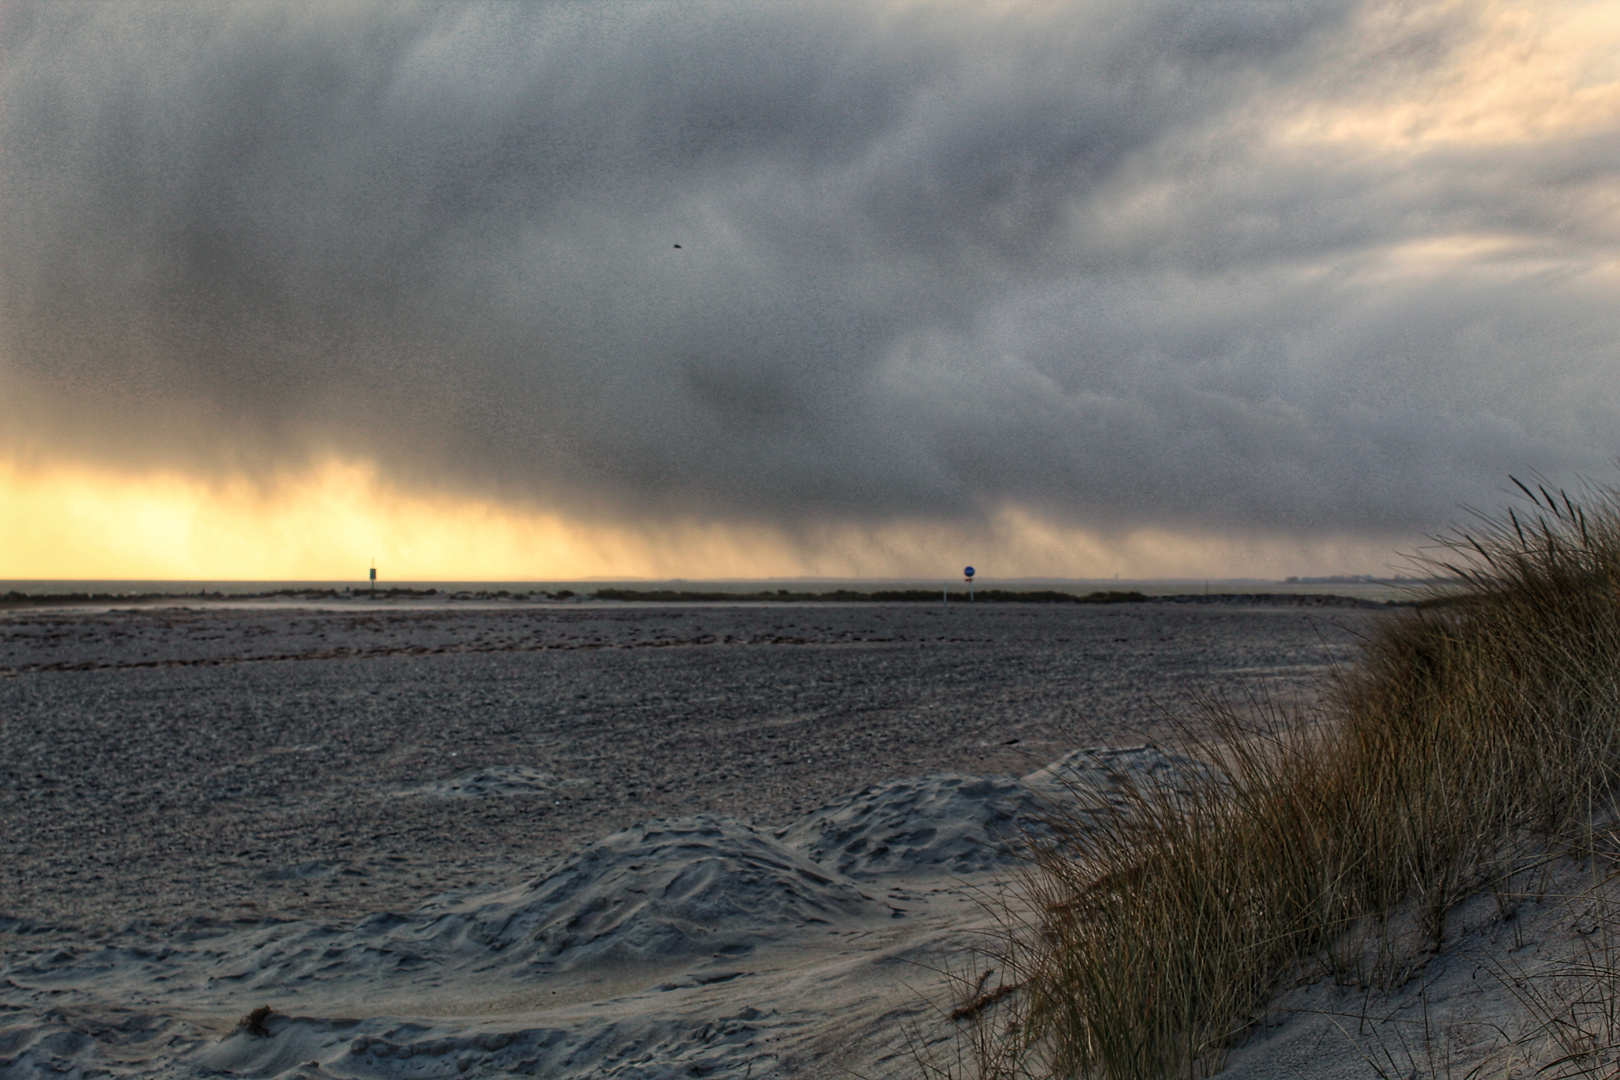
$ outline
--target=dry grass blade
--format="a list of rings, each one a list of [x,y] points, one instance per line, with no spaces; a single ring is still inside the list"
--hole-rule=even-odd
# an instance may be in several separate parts
[[[1460,899],[1487,886],[1536,848],[1578,837],[1610,801],[1620,757],[1620,495],[1596,487],[1574,495],[1514,481],[1531,505],[1446,540],[1446,556],[1430,565],[1462,585],[1390,620],[1364,643],[1362,659],[1331,686],[1324,718],[1272,711],[1260,730],[1213,705],[1181,749],[1207,763],[1207,771],[1172,782],[1123,779],[1124,799],[1085,801],[1054,817],[1052,837],[1038,846],[1026,889],[1035,920],[1017,936],[1013,966],[1021,1061],[1039,1052],[1044,1075],[1138,1080],[1207,1075],[1286,973],[1308,965],[1351,983],[1391,978],[1399,969],[1391,956],[1371,964],[1345,931],[1385,918],[1399,905],[1414,906],[1431,948],[1445,940],[1448,913]]]

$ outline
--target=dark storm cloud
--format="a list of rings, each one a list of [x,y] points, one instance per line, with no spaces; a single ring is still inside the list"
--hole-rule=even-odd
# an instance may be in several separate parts
[[[1432,529],[1460,500],[1487,500],[1509,470],[1598,468],[1620,451],[1616,304],[1588,271],[1612,258],[1612,240],[1585,232],[1569,207],[1613,183],[1613,137],[1385,158],[1278,152],[1256,118],[1275,103],[1403,75],[1340,64],[1355,11],[1349,0],[1124,0],[1005,10],[684,1],[678,3],[278,6],[53,5],[7,7],[0,30],[0,361],[12,441],[85,457],[248,472],[301,464],[328,453],[379,458],[396,477],[615,513],[693,510],[743,520],[974,518],[1010,501],[1094,525],[1253,526],[1304,532]],[[1473,260],[1416,277],[1382,268],[1377,253],[1404,242],[1471,233],[1532,237],[1538,269]],[[1430,20],[1400,59],[1403,72],[1438,62],[1464,24]]]

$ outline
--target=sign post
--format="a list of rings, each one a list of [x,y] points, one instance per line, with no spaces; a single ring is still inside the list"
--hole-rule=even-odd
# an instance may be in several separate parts
[[[964,570],[964,575],[969,588],[969,593],[970,603],[973,599],[973,581],[975,574],[975,568],[971,566],[967,566]]]

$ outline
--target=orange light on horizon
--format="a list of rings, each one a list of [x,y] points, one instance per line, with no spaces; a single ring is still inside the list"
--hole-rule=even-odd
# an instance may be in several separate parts
[[[437,492],[409,492],[387,482],[374,465],[336,461],[266,481],[197,478],[172,472],[131,474],[67,462],[26,467],[0,457],[0,579],[360,581],[375,558],[381,581],[560,581],[592,578],[735,579],[784,577],[952,579],[967,561],[980,567],[986,581],[1022,577],[1112,578],[1231,577],[1381,571],[1391,563],[1393,544],[1378,540],[1189,533],[1165,528],[1110,534],[1055,522],[1019,507],[1007,507],[979,526],[917,521],[878,523],[828,522],[794,530],[775,525],[699,520],[587,521],[557,513]]]
[[[204,479],[169,471],[134,475],[80,465],[56,464],[33,469],[0,463],[0,501],[8,510],[0,534],[0,575],[8,578],[85,579],[347,580],[363,578],[375,559],[383,580],[509,580],[580,575],[599,563],[616,561],[613,550],[594,550],[588,539],[556,515],[529,513],[477,500],[403,492],[384,482],[375,466],[333,461],[299,474],[282,474],[262,483],[244,478]]]

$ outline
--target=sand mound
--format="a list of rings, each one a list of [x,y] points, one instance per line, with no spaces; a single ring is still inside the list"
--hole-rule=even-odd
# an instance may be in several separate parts
[[[377,913],[346,929],[311,923],[270,924],[235,931],[229,940],[189,957],[199,979],[265,993],[292,986],[385,978],[398,985],[436,983],[451,971],[505,972],[512,975],[567,971],[590,965],[654,964],[743,956],[803,929],[886,915],[888,910],[862,893],[854,883],[810,860],[774,837],[728,817],[702,817],[641,823],[584,848],[551,872],[523,886],[431,905],[412,915]],[[57,957],[30,975],[40,978],[78,977],[116,966],[150,966],[144,957],[105,950],[110,957]],[[173,966],[177,958],[165,953],[161,960]]]
[[[0,1015],[0,1075],[191,1073],[292,1077],[335,1075],[399,1079],[512,1071],[562,1077],[768,1076],[784,1054],[821,1053],[829,1006],[877,1025],[892,1013],[886,965],[942,939],[960,897],[950,880],[908,892],[904,912],[891,904],[905,878],[966,878],[1011,866],[1021,837],[1039,831],[1042,814],[1080,788],[1109,799],[1126,775],[1172,786],[1197,765],[1149,747],[1079,751],[1026,778],[941,774],[894,781],[857,790],[774,834],[719,815],[644,822],[583,848],[548,874],[500,892],[445,897],[409,914],[379,913],[347,926],[300,922],[205,920],[80,946],[42,946],[0,965],[0,1002],[21,1014]],[[538,771],[486,768],[428,787],[449,798],[491,797],[556,780]],[[531,1015],[461,1013],[425,1016],[416,1003],[475,999],[530,1002]],[[552,1007],[540,988],[593,986],[604,978],[624,978],[624,996]],[[259,1003],[276,1007],[261,1036],[228,1025]],[[334,873],[341,864],[319,860],[282,869],[289,881]],[[107,1005],[109,993],[143,1011]]]
[[[1027,838],[1046,836],[1045,816],[1095,804],[1098,797],[1123,809],[1122,787],[1127,780],[1149,788],[1184,789],[1186,780],[1206,768],[1192,759],[1145,746],[1079,749],[1023,778],[942,774],[897,780],[865,788],[813,812],[777,834],[783,842],[833,870],[854,879],[938,874],[965,875],[1016,864]]]
[[[707,816],[643,823],[593,843],[535,882],[435,918],[429,933],[437,940],[450,939],[558,970],[599,962],[658,962],[708,953],[731,955],[744,953],[792,928],[838,922],[880,911],[854,884],[769,835],[731,818]]]
[[[1023,778],[1023,783],[1049,804],[1059,805],[1076,798],[1089,802],[1099,796],[1118,809],[1128,808],[1122,792],[1127,781],[1149,791],[1185,792],[1190,781],[1208,774],[1208,766],[1185,756],[1164,751],[1151,744],[1126,747],[1100,747],[1079,749]]]
[[[168,1074],[174,1059],[168,1051],[169,1043],[195,1041],[197,1032],[186,1023],[144,1011],[115,1008],[90,1009],[51,1007],[31,1015],[25,1010],[8,1010],[0,1018],[0,1077],[150,1076]],[[131,1068],[119,1058],[138,1058],[140,1062]]]
[[[1024,833],[1036,827],[1041,800],[1016,778],[943,774],[898,780],[865,788],[810,814],[778,834],[782,841],[814,860],[850,878],[936,874],[962,875],[1011,864]]]

